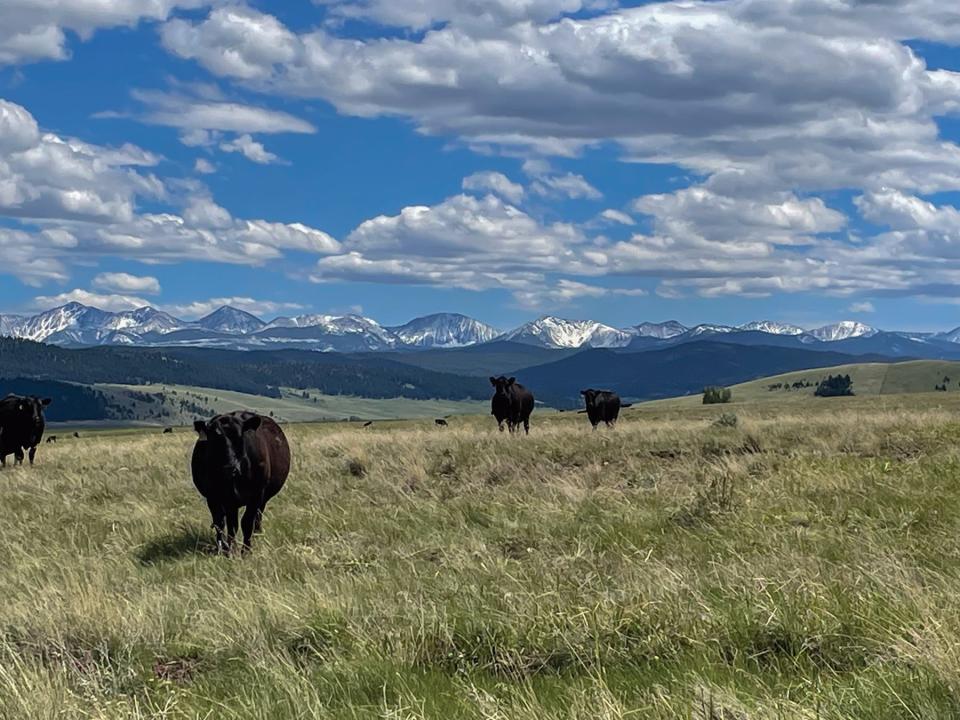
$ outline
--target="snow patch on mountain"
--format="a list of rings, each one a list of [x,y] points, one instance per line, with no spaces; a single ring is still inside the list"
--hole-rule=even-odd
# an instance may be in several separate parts
[[[539,345],[550,348],[578,348],[586,346],[596,348],[615,348],[626,347],[634,336],[632,333],[593,321],[572,321],[560,318],[547,316],[526,324],[501,336],[503,340]]]
[[[440,313],[415,319],[401,326],[387,328],[404,344],[410,347],[435,348],[454,348],[474,345],[490,341],[499,336],[501,332],[490,326],[461,314]]]
[[[807,330],[795,325],[765,320],[760,321],[754,321],[740,326],[736,329],[746,332],[760,332],[777,335],[796,336],[805,334]]]
[[[690,329],[676,321],[667,321],[662,323],[657,323],[645,322],[635,326],[632,328],[639,337],[648,337],[665,340],[680,336],[687,332]]]
[[[812,336],[823,342],[835,342],[848,339],[862,337],[871,337],[879,333],[879,331],[865,324],[855,321],[844,321],[824,326],[810,331]]]

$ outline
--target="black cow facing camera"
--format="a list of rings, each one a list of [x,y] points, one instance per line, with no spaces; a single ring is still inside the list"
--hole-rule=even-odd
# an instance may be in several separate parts
[[[514,379],[501,376],[489,378],[494,390],[494,395],[491,401],[491,413],[497,420],[499,429],[502,433],[505,422],[511,433],[516,432],[522,423],[526,434],[529,434],[530,417],[535,405],[534,394]]]
[[[238,525],[238,515],[241,507],[245,508],[241,523],[243,532],[243,552],[250,550],[253,533],[260,532],[263,512],[268,501],[282,489],[290,470],[290,450],[284,433],[273,419],[250,412],[236,412],[217,416],[208,422],[197,420],[194,425],[199,437],[193,451],[191,466],[194,484],[207,501],[216,533],[218,550],[228,555],[232,550]]]
[[[586,413],[595,431],[601,422],[605,423],[608,427],[613,427],[618,420],[621,407],[629,407],[622,404],[619,395],[610,391],[587,389],[580,392],[584,398],[586,406]]]
[[[44,409],[53,402],[48,398],[41,399],[35,396],[19,396],[11,394],[0,401],[0,466],[5,466],[7,455],[14,454],[16,464],[22,464],[24,459],[24,450],[28,450],[30,465],[34,464],[37,447],[41,444],[45,427]]]

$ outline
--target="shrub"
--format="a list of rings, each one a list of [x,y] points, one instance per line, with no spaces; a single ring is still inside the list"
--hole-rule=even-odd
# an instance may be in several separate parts
[[[737,427],[738,423],[738,418],[736,414],[730,413],[723,413],[713,422],[713,427],[732,428]]]
[[[826,379],[820,382],[815,392],[815,396],[825,397],[853,396],[852,380],[849,375],[830,376]]]
[[[704,389],[703,400],[703,404],[725,404],[731,402],[732,397],[732,393],[729,388],[719,387],[708,387]]]

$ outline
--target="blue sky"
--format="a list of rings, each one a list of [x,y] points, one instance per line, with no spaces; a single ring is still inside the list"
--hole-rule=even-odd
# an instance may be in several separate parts
[[[628,325],[650,320],[735,323],[768,318],[810,326],[851,317],[886,329],[948,329],[960,325],[960,9],[932,0],[904,0],[891,6],[857,0],[735,0],[695,3],[619,3],[603,0],[295,0],[287,2],[206,2],[202,0],[66,0],[53,4],[8,0],[0,4],[0,312],[30,312],[73,299],[114,310],[149,303],[190,318],[228,302],[266,317],[307,312],[361,312],[389,325],[435,311],[462,312],[505,329],[544,313]]]

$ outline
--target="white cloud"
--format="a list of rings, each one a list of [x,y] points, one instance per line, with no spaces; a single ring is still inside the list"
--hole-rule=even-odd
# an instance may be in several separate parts
[[[243,296],[237,297],[221,297],[181,304],[163,306],[164,310],[178,317],[185,319],[194,319],[206,316],[224,306],[229,306],[252,314],[262,318],[268,318],[279,313],[300,311],[304,309],[303,305],[295,303],[260,300]]]
[[[208,4],[207,0],[76,0],[4,0],[0,9],[0,65],[27,62],[46,59],[60,60],[68,56],[65,31],[73,31],[86,40],[96,29],[120,26],[132,26],[143,20],[165,20],[174,8],[192,8]]]
[[[849,311],[853,313],[875,313],[875,306],[870,302],[866,301],[864,302],[858,302],[852,303],[849,307]]]
[[[525,194],[524,186],[513,182],[507,177],[501,173],[495,172],[478,172],[463,179],[462,188],[469,191],[489,191],[503,198],[516,205],[522,201]]]
[[[608,209],[600,213],[600,218],[608,222],[628,226],[634,226],[636,222],[633,217],[626,213],[615,209]]]
[[[359,18],[371,20],[387,25],[422,30],[438,23],[452,22],[465,25],[495,27],[527,20],[543,21],[587,9],[596,9],[612,6],[612,2],[607,0],[491,0],[481,3],[470,0],[313,0],[318,4],[329,6],[335,16],[346,18]]]
[[[212,174],[216,172],[216,167],[209,161],[203,158],[197,158],[194,167],[194,171],[199,174]]]
[[[31,114],[21,106],[0,99],[0,214],[20,224],[19,229],[0,228],[0,273],[13,275],[33,285],[47,280],[64,281],[68,276],[68,263],[92,256],[118,256],[148,262],[168,262],[193,259],[236,264],[260,264],[279,257],[289,250],[320,254],[340,253],[340,244],[326,233],[299,223],[277,223],[264,220],[235,218],[211,199],[207,189],[194,180],[178,180],[167,183],[144,171],[161,162],[159,157],[134,146],[103,147],[41,131]],[[171,206],[166,212],[142,213],[137,210],[141,200]]]
[[[317,128],[307,121],[287,113],[220,99],[199,98],[192,95],[145,90],[134,90],[132,96],[147,107],[141,119],[148,123],[183,129],[186,133],[199,130],[244,133],[264,133],[269,134],[283,133],[314,134]]]
[[[32,303],[37,310],[44,310],[75,302],[112,312],[116,312],[136,309],[150,305],[148,301],[138,297],[118,294],[99,294],[80,289],[75,289],[58,295],[48,296],[37,296]]]
[[[601,193],[580,175],[569,173],[561,175],[547,175],[540,177],[531,184],[531,191],[543,197],[558,197],[572,199],[584,199],[597,200],[603,197]]]
[[[230,153],[240,153],[253,162],[260,164],[272,164],[281,161],[276,155],[266,150],[262,144],[254,140],[249,134],[245,134],[238,137],[233,140],[222,142],[219,146],[222,151]]]
[[[101,290],[110,291],[118,293],[134,293],[159,294],[161,290],[160,284],[157,278],[150,276],[137,276],[126,273],[117,273],[109,272],[98,274],[93,280],[93,286]]]

